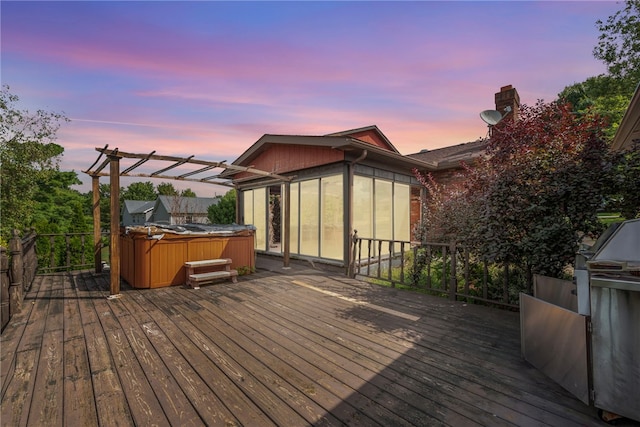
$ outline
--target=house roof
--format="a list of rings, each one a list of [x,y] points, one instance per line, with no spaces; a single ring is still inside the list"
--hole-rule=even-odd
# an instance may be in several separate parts
[[[324,136],[348,136],[352,137],[356,139],[362,139],[358,136],[368,133],[372,132],[386,144],[389,148],[392,151],[399,154],[399,152],[386,136],[384,135],[376,125],[370,125],[370,126],[354,129],[333,133]]]
[[[128,200],[124,200],[124,208],[131,214],[141,214],[146,213],[154,208],[155,204],[155,201],[150,201]]]
[[[479,157],[486,151],[487,140],[481,139],[474,141],[432,150],[423,150],[417,153],[411,154],[407,156],[430,164],[439,169],[455,166],[459,165],[462,161],[470,162]]]
[[[172,196],[160,195],[155,203],[162,204],[167,212],[172,213],[176,207],[180,210],[178,213],[201,214],[206,214],[209,206],[218,203],[219,199],[217,198],[192,197]]]
[[[366,158],[370,160],[379,160],[389,164],[411,168],[417,168],[421,170],[435,170],[435,165],[417,158],[413,158],[402,155],[396,149],[375,125],[366,127],[319,136],[285,135],[265,134],[232,163],[235,165],[244,166],[252,164],[253,160],[274,145],[305,145],[319,147],[325,147],[343,151],[357,153],[358,156],[366,150],[367,154]],[[374,132],[389,148],[383,148],[371,142],[356,138],[351,135],[366,133],[370,131]],[[235,170],[226,170],[219,177],[231,177],[239,172]]]
[[[640,83],[636,88],[636,90],[617,130],[610,148],[615,151],[622,151],[631,147],[634,142],[640,141]]]

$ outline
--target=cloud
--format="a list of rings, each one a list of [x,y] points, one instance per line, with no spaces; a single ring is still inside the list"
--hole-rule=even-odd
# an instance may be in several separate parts
[[[609,2],[329,2],[4,2],[2,6],[2,80],[16,86],[27,105],[66,112],[73,120],[61,128],[58,139],[65,148],[63,166],[80,170],[89,166],[98,154],[93,148],[108,145],[125,151],[147,153],[156,150],[162,154],[232,161],[264,134],[322,134],[376,124],[403,154],[471,141],[487,134],[478,112],[494,108],[494,92],[511,83],[519,92],[523,103],[553,99],[565,86],[603,72],[605,68],[590,54],[597,37],[595,19],[604,19],[620,7]]]

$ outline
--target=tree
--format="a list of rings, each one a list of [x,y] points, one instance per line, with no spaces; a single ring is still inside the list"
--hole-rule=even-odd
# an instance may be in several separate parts
[[[605,132],[605,138],[612,139],[640,80],[640,0],[628,0],[624,8],[608,18],[605,23],[599,19],[596,23],[600,32],[599,41],[593,50],[594,57],[604,62],[607,66],[608,74],[591,77],[584,81],[567,86],[557,97],[564,102],[570,102],[573,106],[574,112],[583,115],[595,113],[607,119],[608,123]]]
[[[629,86],[629,91],[633,90],[640,80],[640,0],[626,0],[624,9],[618,11],[604,22],[600,19],[596,23],[600,32],[599,41],[593,52],[594,57],[604,62],[607,66],[608,72],[614,77],[626,81]]]
[[[62,114],[38,110],[34,113],[17,108],[19,97],[10,93],[10,87],[4,85],[0,95],[0,202],[0,210],[2,217],[0,228],[0,237],[9,238],[12,229],[23,229],[32,225],[34,218],[34,210],[36,202],[34,198],[39,183],[46,183],[57,170],[63,147],[54,142],[61,122],[68,120]]]
[[[455,195],[439,194],[432,196],[434,201],[445,204],[439,210],[450,213],[432,225],[432,229],[454,230],[456,238],[473,247],[482,258],[497,262],[514,262],[528,267],[529,272],[560,277],[565,266],[573,261],[579,243],[585,236],[598,234],[603,228],[597,218],[597,212],[610,185],[614,168],[602,134],[603,121],[596,115],[578,117],[573,114],[570,105],[558,102],[546,103],[539,101],[534,107],[522,105],[519,120],[502,122],[494,131],[487,145],[487,156],[468,170],[466,179]],[[453,226],[448,224],[451,220],[456,222]],[[444,188],[439,191],[450,191]]]
[[[282,221],[281,216],[281,212],[280,195],[270,195],[269,210],[269,217],[270,221],[269,224],[270,244],[281,243],[281,225]]]
[[[194,192],[189,188],[185,189],[180,193],[181,198],[182,197],[197,197],[196,193]]]
[[[161,182],[163,183],[158,184],[156,190],[159,196],[160,195],[170,196],[174,196],[179,195],[177,191],[171,183]]]
[[[605,209],[610,210],[619,211],[623,218],[629,219],[640,218],[640,142],[636,142],[627,152],[613,154],[615,167],[613,186],[607,199]]]
[[[209,206],[208,211],[208,218],[212,224],[232,224],[236,222],[236,189],[231,189],[224,196],[220,197],[218,203]]]
[[[558,99],[562,102],[570,103],[573,108],[573,112],[582,116],[595,114],[606,119],[606,126],[604,130],[604,135],[608,141],[612,140],[625,113],[633,92],[628,90],[627,85],[623,84],[620,80],[607,75],[599,75],[599,76],[587,78],[584,82],[574,84],[566,87],[558,95]]]
[[[125,190],[120,193],[120,199],[121,203],[125,200],[154,201],[157,197],[157,194],[154,187],[153,182],[147,181],[145,182],[135,182],[129,185]]]
[[[110,200],[110,193],[111,189],[110,184],[103,183],[99,185],[99,190],[100,216],[100,226],[102,230],[109,230],[110,226],[111,213]],[[87,206],[91,207],[92,213],[93,197],[93,191],[88,191],[86,199]],[[122,187],[119,190],[120,195],[124,191]]]
[[[75,171],[53,171],[49,180],[37,183],[37,188],[34,196],[35,204],[33,219],[33,224],[38,233],[88,232],[92,230],[91,212],[84,196],[78,191],[71,188],[71,186],[81,184]]]
[[[519,120],[506,122],[490,139],[487,151],[488,157],[484,167],[490,171],[490,179],[486,183],[482,169],[477,169],[481,174],[475,181],[486,197],[481,213],[480,232],[486,253],[499,260],[515,260],[525,263],[535,273],[559,277],[565,266],[573,261],[579,243],[587,235],[595,235],[603,230],[597,214],[609,186],[613,167],[602,135],[603,121],[597,116],[577,117],[572,114],[570,105],[557,102],[546,104],[540,101],[534,107],[523,107]]]

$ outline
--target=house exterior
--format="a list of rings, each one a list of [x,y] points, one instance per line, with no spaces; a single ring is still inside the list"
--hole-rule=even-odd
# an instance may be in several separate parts
[[[282,135],[264,135],[232,164],[240,166],[250,166],[290,177],[290,254],[295,257],[319,259],[345,266],[349,264],[349,245],[351,233],[357,229],[358,237],[410,241],[412,227],[420,221],[420,202],[423,189],[411,170],[433,170],[430,165],[420,160],[401,155],[382,132],[375,125],[362,128],[318,136]],[[281,245],[273,244],[280,241],[279,228],[270,223],[275,199],[280,206],[286,183],[266,177],[261,177],[241,172],[227,170],[223,175],[232,179],[238,191],[238,219],[241,224],[253,224],[256,228],[256,251],[282,252]]]
[[[442,149],[425,151],[406,156],[401,154],[376,125],[324,135],[279,135],[265,134],[232,163],[237,166],[250,167],[291,178],[289,182],[228,169],[219,176],[231,179],[238,192],[237,221],[241,224],[250,224],[256,226],[256,251],[282,253],[281,230],[284,226],[280,219],[287,208],[283,196],[289,186],[289,251],[284,256],[316,259],[345,266],[349,266],[351,236],[356,229],[359,237],[385,240],[408,241],[412,240],[412,231],[421,221],[422,205],[426,189],[419,184],[413,172],[430,173],[440,181],[452,179],[463,169],[462,162],[470,163],[483,154],[486,142],[481,140]],[[496,95],[496,108],[501,110],[508,105],[517,113],[519,98],[514,88],[505,85]]]
[[[460,180],[464,171],[463,163],[471,164],[485,153],[487,140],[481,139],[474,141],[453,146],[430,150],[423,150],[417,153],[409,154],[408,157],[417,159],[432,165],[434,169],[431,173],[435,181],[443,185],[452,184]]]
[[[122,225],[127,226],[144,225],[145,223],[150,221],[154,209],[155,201],[125,200],[122,209]]]
[[[208,214],[208,207],[219,202],[219,198],[188,197],[159,195],[155,202],[151,222],[174,225],[178,224],[195,223],[205,224],[209,223]]]
[[[209,223],[208,214],[208,207],[219,202],[219,198],[213,198],[170,196],[160,195],[155,201],[147,201],[125,200],[122,209],[122,226],[129,226],[143,225],[146,223],[155,223],[175,225],[177,224],[196,223],[205,224]]]

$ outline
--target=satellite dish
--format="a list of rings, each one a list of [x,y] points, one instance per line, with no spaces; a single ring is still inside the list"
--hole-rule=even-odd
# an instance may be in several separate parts
[[[495,110],[485,110],[480,113],[480,115],[481,119],[490,126],[494,126],[495,125],[502,120],[503,116],[499,111]]]

